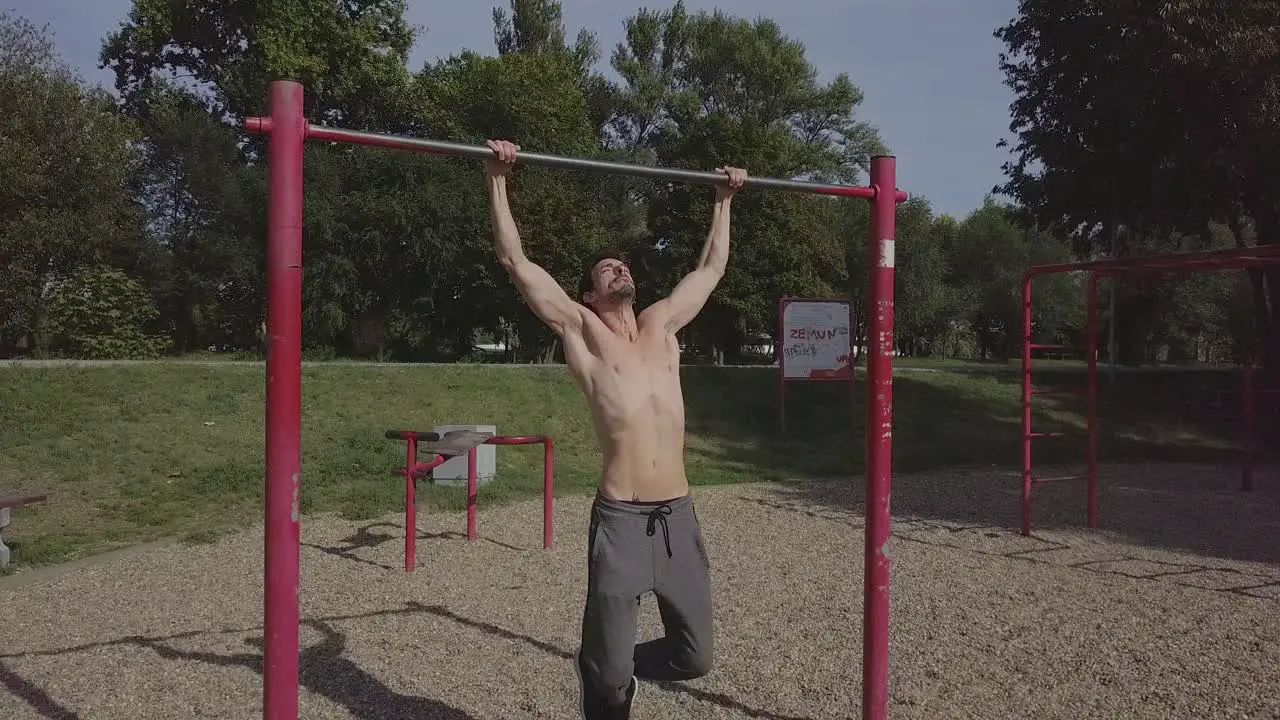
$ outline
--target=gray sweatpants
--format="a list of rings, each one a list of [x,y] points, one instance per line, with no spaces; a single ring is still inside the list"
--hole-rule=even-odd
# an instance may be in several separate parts
[[[589,536],[588,586],[582,626],[582,670],[586,681],[611,704],[625,699],[632,676],[650,680],[685,680],[708,674],[712,665],[712,609],[708,558],[690,495],[659,503],[621,502],[597,495],[592,508]],[[666,637],[635,645],[640,597],[649,591],[655,593]]]

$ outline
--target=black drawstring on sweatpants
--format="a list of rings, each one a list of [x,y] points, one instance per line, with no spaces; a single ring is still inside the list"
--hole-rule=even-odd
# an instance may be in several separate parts
[[[651,537],[655,532],[655,522],[661,523],[666,550],[668,557],[672,557],[672,552],[670,544],[668,525],[666,517],[672,513],[672,509],[667,503],[656,507],[648,513],[647,519],[646,534]]]

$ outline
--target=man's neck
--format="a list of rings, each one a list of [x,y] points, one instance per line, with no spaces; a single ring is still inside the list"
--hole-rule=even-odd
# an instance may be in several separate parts
[[[597,314],[605,325],[615,334],[629,341],[634,341],[638,335],[638,328],[632,305],[625,305],[612,308],[603,308],[597,311]]]

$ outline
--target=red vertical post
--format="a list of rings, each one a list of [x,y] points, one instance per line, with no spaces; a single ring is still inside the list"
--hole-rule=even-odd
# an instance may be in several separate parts
[[[405,496],[405,572],[413,572],[416,567],[416,480],[415,467],[417,463],[417,437],[410,436],[407,440],[407,454]]]
[[[467,541],[474,541],[477,536],[477,448],[473,447],[468,452],[467,504]]]
[[[543,532],[544,550],[552,547],[553,540],[554,488],[554,440],[547,436],[544,440],[544,479],[543,488],[544,496],[543,519],[544,523]]]
[[[890,577],[889,543],[891,526],[892,431],[893,427],[892,374],[894,351],[894,252],[897,197],[895,157],[878,156],[871,158],[870,183],[876,192],[872,203],[869,245],[868,397],[866,427],[866,448],[863,651],[863,720],[886,720],[888,710]]]
[[[297,720],[298,714],[299,648],[299,502],[300,482],[303,151],[307,128],[303,110],[303,88],[295,82],[272,82],[270,87],[269,194],[269,219],[267,257],[267,333],[265,533],[263,715],[267,720]]]
[[[1242,435],[1241,442],[1242,456],[1241,487],[1242,491],[1252,491],[1254,487],[1254,470],[1256,446],[1255,387],[1255,375],[1252,357],[1249,357],[1242,369],[1241,378],[1241,413]]]
[[[1088,526],[1092,529],[1097,527],[1098,509],[1098,488],[1097,477],[1099,430],[1097,357],[1098,353],[1097,280],[1097,273],[1090,272],[1087,284],[1087,311],[1086,342],[1088,362],[1087,385],[1088,441],[1088,466],[1087,471],[1088,497],[1087,514]]]
[[[1032,355],[1032,330],[1033,326],[1032,303],[1032,289],[1033,275],[1029,272],[1024,274],[1022,286],[1022,354],[1021,368],[1022,380],[1022,496],[1021,500],[1022,534],[1028,537],[1031,533],[1032,450],[1032,407],[1033,389],[1031,373]]]

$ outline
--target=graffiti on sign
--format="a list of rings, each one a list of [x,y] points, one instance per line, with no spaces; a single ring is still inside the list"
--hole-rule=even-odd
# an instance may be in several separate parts
[[[782,348],[780,354],[784,379],[837,379],[850,377],[851,369],[849,360],[851,351],[849,305],[841,301],[822,301],[796,300],[786,302],[781,313]]]

